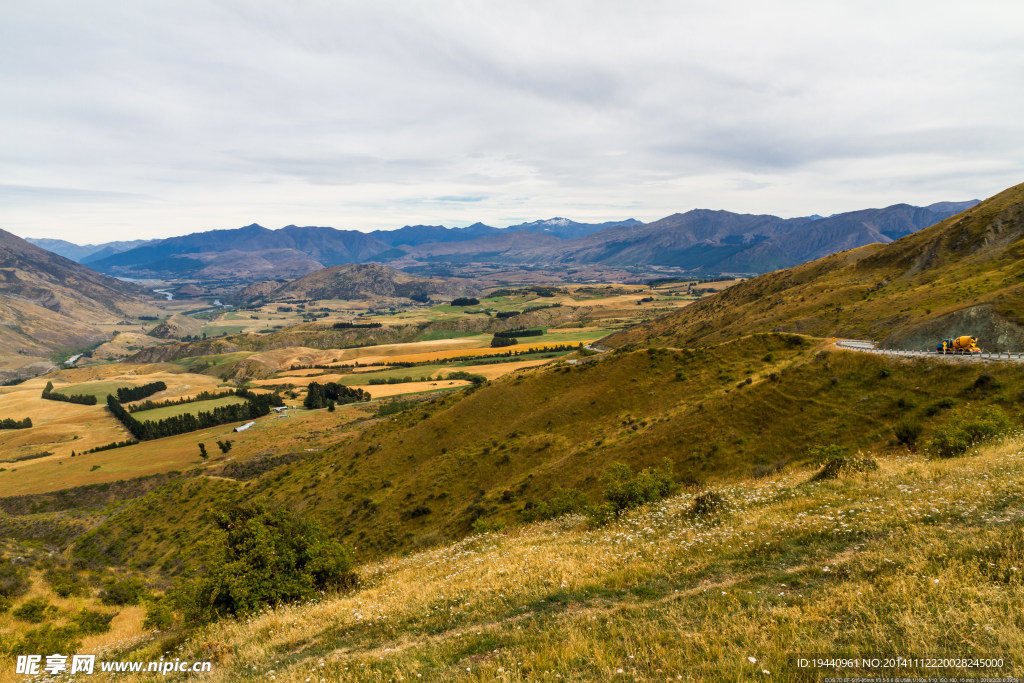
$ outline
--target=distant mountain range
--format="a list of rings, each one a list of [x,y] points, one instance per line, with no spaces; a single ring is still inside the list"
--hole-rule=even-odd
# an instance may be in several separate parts
[[[616,267],[666,266],[684,269],[698,276],[728,273],[760,273],[796,265],[831,253],[876,242],[887,243],[945,219],[978,203],[974,200],[917,207],[904,204],[832,215],[786,219],[769,215],[754,215],[698,209],[645,224],[633,219],[603,223],[579,223],[561,217],[498,228],[479,223],[463,228],[421,225],[369,232],[319,227],[288,226],[274,231],[255,224],[240,228],[202,232],[131,246],[129,242],[81,247],[94,250],[81,259],[92,268],[112,275],[138,277],[257,280],[300,277],[325,267],[355,263],[383,263],[399,269],[430,264],[490,263],[508,265],[557,266],[588,264]],[[38,239],[70,254],[76,244]]]
[[[79,245],[60,239],[28,238],[27,241],[46,250],[80,263],[86,263],[104,258],[110,255],[152,243],[159,240],[142,240],[120,241],[98,244]]]

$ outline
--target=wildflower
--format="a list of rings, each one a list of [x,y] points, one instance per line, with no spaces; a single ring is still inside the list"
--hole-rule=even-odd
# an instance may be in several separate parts
[[[755,664],[757,661],[755,657],[749,656],[747,658],[750,663]]]

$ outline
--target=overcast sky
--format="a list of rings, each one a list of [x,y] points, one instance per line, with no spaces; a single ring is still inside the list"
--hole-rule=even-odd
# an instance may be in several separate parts
[[[909,1],[860,2],[554,2],[381,2],[31,1],[0,4],[0,227],[22,236],[61,238],[80,243],[172,235],[256,223],[273,228],[294,224],[370,230],[418,223],[464,225],[480,220],[496,226],[558,215],[589,222],[634,217],[646,221],[695,207],[794,216],[890,205],[987,197],[1024,179],[1024,2]]]

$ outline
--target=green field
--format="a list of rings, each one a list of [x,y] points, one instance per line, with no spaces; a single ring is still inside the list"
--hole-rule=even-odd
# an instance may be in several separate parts
[[[156,421],[166,418],[189,413],[209,412],[218,407],[228,405],[243,403],[244,399],[234,396],[217,399],[187,403],[133,413],[133,417],[142,422],[151,421]]]
[[[228,364],[235,361],[244,359],[254,352],[248,351],[239,351],[230,353],[199,356],[184,358],[178,360],[172,361],[174,364],[188,368],[200,367],[201,368],[210,367]]]
[[[249,326],[242,324],[237,324],[222,322],[213,322],[207,326],[204,330],[208,337],[224,335],[231,335],[239,333],[245,330]]]
[[[105,382],[91,382],[80,384],[54,388],[54,392],[66,395],[94,395],[100,403],[104,402],[108,394],[116,395],[117,389],[124,387],[133,387],[136,385],[126,382],[109,381]]]

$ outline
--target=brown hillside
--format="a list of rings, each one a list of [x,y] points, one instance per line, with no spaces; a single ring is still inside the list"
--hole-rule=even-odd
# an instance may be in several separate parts
[[[109,337],[96,325],[114,323],[128,316],[148,312],[149,308],[141,288],[95,272],[75,262],[40,248],[10,233],[0,230],[0,350],[0,368],[13,372],[57,351],[89,345]]]

